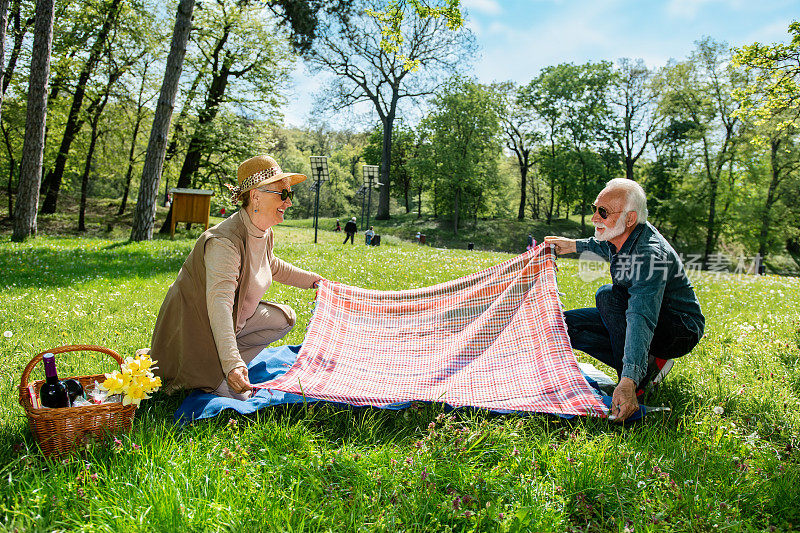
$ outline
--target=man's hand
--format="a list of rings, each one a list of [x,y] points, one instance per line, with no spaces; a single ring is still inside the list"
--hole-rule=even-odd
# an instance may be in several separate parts
[[[243,393],[253,389],[249,380],[247,368],[243,367],[237,367],[230,371],[227,377],[227,383],[230,390],[235,393]]]
[[[624,421],[638,410],[639,406],[635,393],[636,385],[630,378],[622,377],[619,383],[615,389],[612,398],[612,405],[609,420],[620,422]]]
[[[545,243],[554,245],[556,253],[559,255],[577,252],[576,247],[576,241],[573,239],[555,236],[546,236],[544,240]]]

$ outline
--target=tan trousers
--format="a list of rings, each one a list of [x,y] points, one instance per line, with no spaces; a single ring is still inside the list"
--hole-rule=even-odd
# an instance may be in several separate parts
[[[296,321],[296,314],[289,306],[262,301],[258,305],[255,313],[246,321],[244,326],[236,336],[237,344],[241,357],[245,364],[249,364],[255,356],[270,344],[279,340],[292,330]],[[231,391],[225,378],[215,390],[213,394],[242,400],[246,400],[250,393],[246,392],[241,394]]]

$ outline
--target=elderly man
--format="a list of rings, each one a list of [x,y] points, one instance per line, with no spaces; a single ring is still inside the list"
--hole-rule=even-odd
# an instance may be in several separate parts
[[[609,181],[597,197],[593,209],[594,238],[576,240],[548,235],[544,241],[554,245],[558,254],[592,252],[610,262],[612,284],[600,286],[595,296],[596,307],[565,311],[565,318],[572,347],[596,358],[617,370],[619,380],[613,394],[610,419],[622,422],[638,410],[638,396],[647,384],[660,382],[673,365],[672,359],[688,354],[702,338],[705,322],[698,300],[677,253],[657,230],[648,222],[645,192],[637,182],[617,177]]]

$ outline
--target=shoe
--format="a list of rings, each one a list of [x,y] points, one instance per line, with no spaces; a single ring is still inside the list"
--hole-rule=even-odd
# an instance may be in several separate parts
[[[650,385],[653,387],[657,386],[663,381],[666,376],[671,370],[674,365],[674,359],[663,359],[658,357],[654,357],[653,365],[658,369],[655,374],[650,381]]]
[[[649,359],[648,369],[645,377],[642,381],[643,385],[636,389],[636,394],[637,398],[641,398],[645,392],[652,391],[657,388],[671,370],[674,365],[674,359],[665,359],[657,357],[651,355]]]

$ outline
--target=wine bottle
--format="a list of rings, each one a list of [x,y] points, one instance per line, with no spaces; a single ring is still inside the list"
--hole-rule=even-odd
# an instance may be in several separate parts
[[[43,355],[43,361],[46,379],[45,383],[42,385],[39,393],[41,406],[51,408],[61,408],[70,406],[67,390],[63,383],[59,381],[57,374],[55,363],[55,356],[51,353],[47,353]]]
[[[73,378],[62,380],[62,382],[67,391],[70,403],[73,404],[78,397],[84,396],[84,390],[79,380]]]

